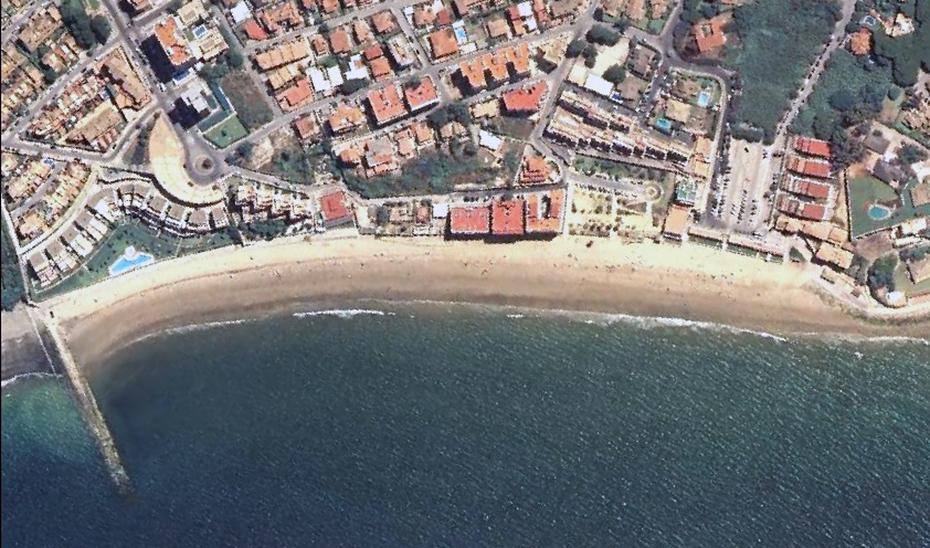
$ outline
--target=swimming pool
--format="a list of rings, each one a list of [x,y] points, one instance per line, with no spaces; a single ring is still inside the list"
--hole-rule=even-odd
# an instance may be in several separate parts
[[[882,205],[878,204],[872,204],[867,211],[868,215],[872,220],[879,221],[887,219],[891,216],[892,210]]]
[[[666,133],[671,132],[672,126],[672,122],[668,119],[663,117],[656,120],[655,125],[658,129]]]
[[[702,107],[707,107],[710,103],[712,98],[710,93],[706,91],[701,91],[697,98],[697,102],[698,106]]]
[[[127,246],[123,253],[109,268],[109,276],[115,276],[152,263],[155,259],[153,255],[143,252],[139,252],[132,246]]]

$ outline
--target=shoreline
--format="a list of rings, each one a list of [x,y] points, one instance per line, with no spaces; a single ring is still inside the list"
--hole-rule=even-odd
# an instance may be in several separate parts
[[[382,240],[366,237],[349,239],[293,240],[241,248],[227,248],[167,261],[55,298],[41,305],[60,321],[67,340],[83,370],[93,370],[130,342],[169,329],[211,322],[237,320],[330,305],[343,309],[364,301],[466,303],[574,313],[617,314],[720,324],[740,329],[779,334],[837,333],[871,337],[925,337],[930,330],[930,317],[898,324],[867,322],[828,302],[810,287],[811,273],[790,264],[775,264],[699,246],[679,246],[596,241],[589,249],[585,238],[561,237],[551,242],[523,242],[508,244],[430,240]]]

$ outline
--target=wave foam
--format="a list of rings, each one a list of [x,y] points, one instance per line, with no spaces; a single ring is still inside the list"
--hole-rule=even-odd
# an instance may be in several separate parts
[[[53,373],[43,372],[31,372],[27,373],[23,373],[12,377],[1,382],[0,383],[0,388],[4,388],[8,386],[17,381],[28,378],[57,378],[61,376]]]
[[[300,312],[293,313],[293,317],[300,318],[322,316],[333,316],[346,319],[358,316],[370,315],[377,316],[392,316],[397,315],[393,312],[386,312],[381,310],[371,309],[330,309],[323,310]]]

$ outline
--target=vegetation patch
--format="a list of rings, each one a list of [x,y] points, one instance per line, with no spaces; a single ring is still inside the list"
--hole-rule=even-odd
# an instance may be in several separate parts
[[[266,102],[264,92],[256,85],[245,71],[237,70],[224,75],[220,80],[220,84],[225,94],[234,107],[241,122],[247,129],[252,130],[271,122],[274,117],[273,112]]]
[[[2,267],[2,278],[0,278],[0,282],[2,290],[2,308],[5,310],[11,310],[16,304],[22,300],[25,295],[25,289],[22,278],[19,263],[15,252],[15,248],[10,235],[6,227],[6,223],[0,223],[0,238],[2,238],[2,260],[0,260],[0,267]]]
[[[872,176],[862,176],[851,179],[847,182],[847,188],[852,237],[857,238],[876,231],[893,227],[914,218],[930,214],[930,204],[919,207],[914,207],[909,190],[911,185],[916,184],[916,180],[911,180],[903,186],[900,195],[888,185]],[[891,211],[889,215],[877,215],[882,212],[878,207],[884,207]]]
[[[772,139],[777,125],[791,98],[800,86],[808,70],[830,35],[835,23],[840,17],[840,6],[832,0],[767,0],[746,3],[734,11],[734,24],[742,44],[742,48],[727,48],[725,65],[739,72],[742,85],[742,95],[735,98],[731,112],[732,120],[744,129],[755,128],[762,134],[748,132],[740,137]]]

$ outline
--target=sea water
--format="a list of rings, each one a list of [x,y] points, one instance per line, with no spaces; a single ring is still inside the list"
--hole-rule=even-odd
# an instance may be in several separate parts
[[[918,340],[867,341],[821,336],[777,338],[689,322],[567,315],[423,304],[309,313],[191,327],[145,338],[119,353],[92,376],[92,383],[133,482],[134,495],[121,498],[109,482],[99,455],[60,379],[25,379],[3,389],[2,546],[858,546],[929,546],[930,537],[930,346]]]

